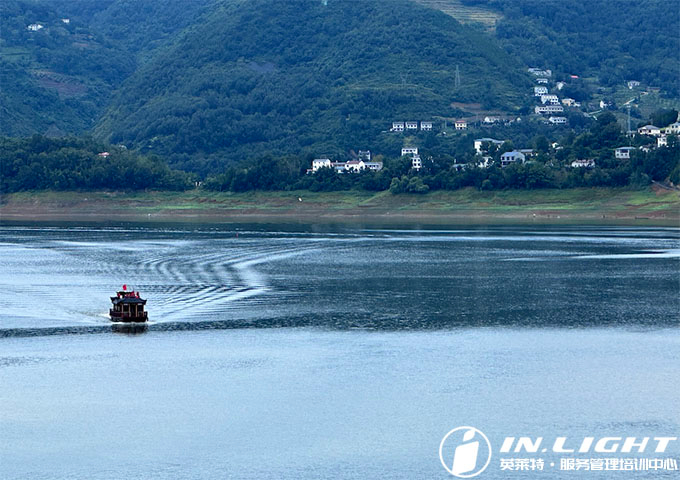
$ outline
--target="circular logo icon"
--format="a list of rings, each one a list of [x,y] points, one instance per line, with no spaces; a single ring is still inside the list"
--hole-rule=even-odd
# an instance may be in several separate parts
[[[439,449],[439,454],[440,460],[445,469],[452,475],[459,478],[470,478],[475,477],[484,471],[488,466],[490,462],[492,453],[491,445],[485,434],[476,428],[468,426],[460,426],[448,432],[441,441]]]

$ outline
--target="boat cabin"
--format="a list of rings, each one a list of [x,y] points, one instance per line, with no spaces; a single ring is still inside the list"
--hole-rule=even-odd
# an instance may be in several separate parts
[[[123,322],[145,322],[149,319],[147,313],[144,309],[146,303],[145,299],[140,298],[139,292],[133,290],[129,291],[124,288],[122,291],[118,291],[116,297],[110,297],[113,305],[110,311],[110,317],[112,321]]]

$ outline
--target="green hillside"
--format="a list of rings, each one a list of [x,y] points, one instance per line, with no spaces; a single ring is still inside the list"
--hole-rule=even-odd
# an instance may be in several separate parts
[[[34,133],[62,134],[83,132],[89,129],[108,102],[112,89],[134,70],[134,62],[112,42],[76,19],[72,19],[49,3],[20,0],[5,0],[2,5],[2,33],[0,37],[0,126],[0,135],[26,135]],[[28,30],[31,24],[41,25],[36,31]]]
[[[205,14],[167,47],[160,50],[123,84],[94,133],[111,141],[163,154],[175,165],[198,171],[212,170],[216,166],[265,153],[324,153],[345,152],[351,148],[370,148],[375,137],[395,120],[430,120],[459,113],[451,102],[479,102],[487,106],[511,110],[517,107],[530,84],[522,66],[480,32],[464,26],[449,16],[409,1],[299,0],[285,1],[253,0],[245,2],[226,1]],[[455,66],[461,72],[462,84],[455,87]]]
[[[495,36],[508,52],[528,65],[549,68],[561,75],[571,74],[595,78],[599,85],[610,87],[623,84],[628,80],[637,80],[646,85],[658,87],[667,95],[677,98],[680,94],[680,34],[680,9],[677,1],[655,0],[599,0],[592,2],[579,1],[511,0],[436,0],[443,4],[461,2],[471,8],[492,9],[503,16],[496,26]]]
[[[112,93],[155,49],[195,20],[201,10],[214,0],[169,0],[149,2],[133,0],[6,0],[0,3],[1,20],[0,43],[0,135],[21,136],[35,134],[62,135],[89,131],[108,105]],[[33,23],[42,26],[34,31],[27,28]]]
[[[131,54],[139,60],[145,60],[153,50],[193,23],[202,12],[217,0],[82,0],[44,0],[54,7],[78,19],[117,44],[118,48]]]

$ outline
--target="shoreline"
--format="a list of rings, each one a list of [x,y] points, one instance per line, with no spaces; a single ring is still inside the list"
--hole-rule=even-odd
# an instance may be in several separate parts
[[[274,223],[297,224],[323,223],[332,224],[402,224],[406,225],[429,224],[590,224],[680,227],[680,192],[651,187],[641,190],[603,188],[589,189],[482,192],[472,189],[433,192],[423,195],[392,195],[387,192],[265,192],[223,193],[198,191],[180,192],[23,192],[3,195],[0,199],[0,223],[57,223],[68,222],[91,223],[114,222],[201,223]]]

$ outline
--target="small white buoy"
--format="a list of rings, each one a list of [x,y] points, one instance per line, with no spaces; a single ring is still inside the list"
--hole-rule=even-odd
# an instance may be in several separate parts
[[[302,202],[302,198],[300,197],[298,197],[298,201],[301,202]]]

